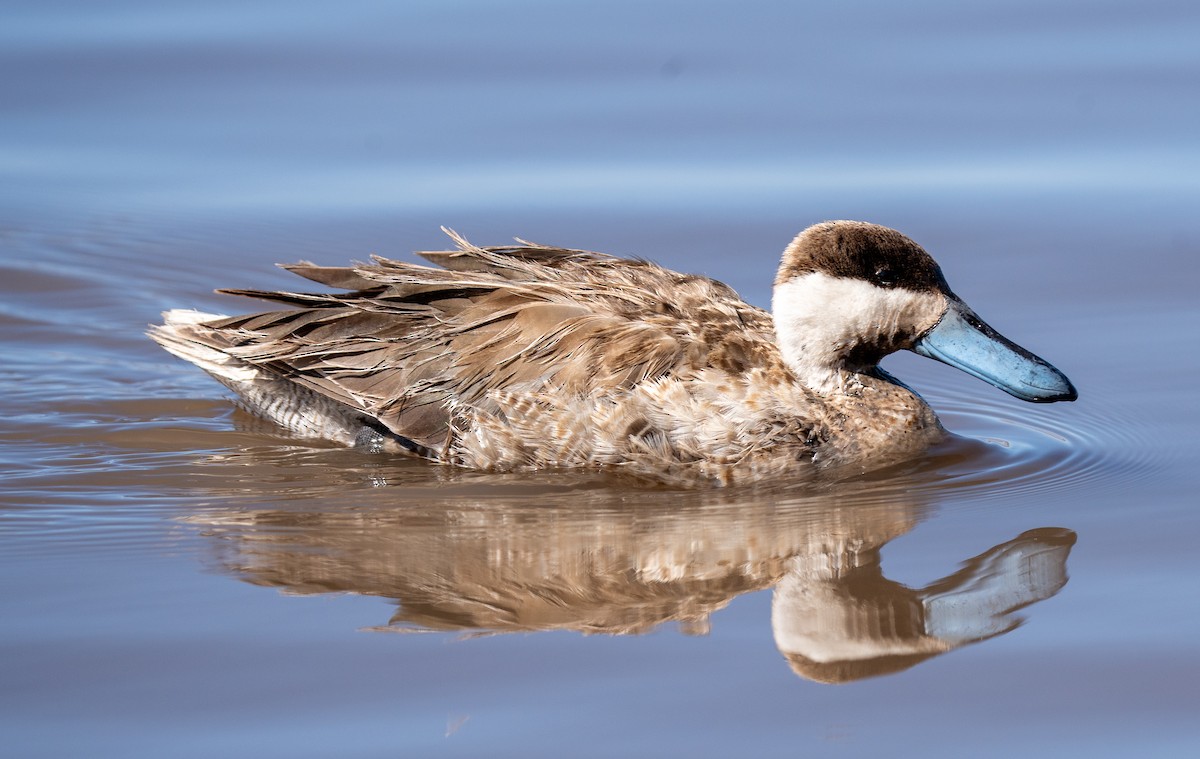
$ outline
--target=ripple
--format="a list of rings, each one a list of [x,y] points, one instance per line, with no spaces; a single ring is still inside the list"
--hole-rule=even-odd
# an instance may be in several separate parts
[[[1129,410],[1107,402],[1103,397],[1070,408],[1059,404],[1048,408],[1015,403],[1001,395],[976,393],[973,388],[934,382],[921,387],[953,437],[930,452],[920,468],[934,475],[925,482],[928,491],[943,493],[948,490],[986,498],[1041,495],[1108,487],[1118,483],[1126,485],[1151,478],[1164,464],[1156,458],[1150,429]]]

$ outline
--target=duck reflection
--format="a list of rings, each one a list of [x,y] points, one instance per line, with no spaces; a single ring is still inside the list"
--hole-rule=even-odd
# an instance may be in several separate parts
[[[218,567],[249,582],[300,594],[347,592],[391,598],[398,606],[388,623],[371,629],[405,632],[460,631],[471,635],[568,629],[590,634],[639,634],[672,622],[689,635],[707,633],[711,614],[744,593],[773,588],[771,622],[777,647],[797,674],[813,681],[837,683],[901,671],[933,656],[1011,631],[1021,622],[1016,611],[1056,594],[1067,581],[1066,560],[1076,534],[1060,527],[1030,530],[967,561],[958,571],[923,588],[911,588],[883,576],[880,549],[918,524],[928,509],[894,492],[865,486],[855,495],[797,497],[766,494],[645,492],[586,486],[579,490],[520,485],[480,488],[469,483],[459,486],[419,488],[357,490],[361,497],[318,503],[306,498],[295,508],[222,508],[191,516],[212,537]]]

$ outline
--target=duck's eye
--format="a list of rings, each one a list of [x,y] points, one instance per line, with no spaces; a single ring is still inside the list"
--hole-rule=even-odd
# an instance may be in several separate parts
[[[876,283],[881,286],[888,287],[893,286],[896,282],[895,274],[891,268],[885,267],[880,267],[875,271],[874,278]]]

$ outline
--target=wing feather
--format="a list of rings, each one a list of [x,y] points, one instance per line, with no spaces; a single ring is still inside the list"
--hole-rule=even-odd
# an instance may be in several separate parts
[[[754,369],[785,370],[775,345],[770,315],[743,302],[732,289],[711,279],[671,271],[648,262],[521,242],[515,246],[480,248],[450,232],[459,249],[420,253],[439,268],[379,258],[349,267],[321,267],[304,261],[282,267],[309,280],[349,292],[317,293],[252,290],[222,290],[286,305],[291,309],[216,319],[190,328],[188,338],[290,381],[381,422],[393,432],[429,448],[439,448],[450,434],[452,406],[494,411],[499,394],[537,390],[570,397],[626,391],[639,383],[671,376],[686,378],[714,368],[734,375]]]

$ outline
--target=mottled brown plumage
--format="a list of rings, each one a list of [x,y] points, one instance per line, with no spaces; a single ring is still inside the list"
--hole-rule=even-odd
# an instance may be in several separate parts
[[[786,251],[775,294],[815,272],[835,282],[896,272],[897,294],[883,298],[887,311],[850,299],[850,308],[814,300],[786,312],[779,341],[772,315],[743,302],[729,286],[705,277],[681,274],[645,261],[525,243],[504,247],[480,248],[453,234],[458,250],[420,253],[437,268],[375,257],[370,264],[326,268],[305,262],[284,267],[305,279],[346,292],[320,293],[225,290],[282,304],[287,309],[230,317],[175,310],[150,334],[168,350],[199,365],[237,393],[250,409],[304,435],[418,455],[450,464],[503,470],[567,466],[611,467],[661,480],[730,482],[804,471],[812,461],[874,467],[916,454],[942,434],[935,415],[919,398],[862,360],[909,344],[941,317],[949,292],[933,259],[897,232],[859,223],[839,222],[809,228]],[[822,312],[828,310],[833,330],[825,329]],[[869,287],[894,287],[892,279]]]

